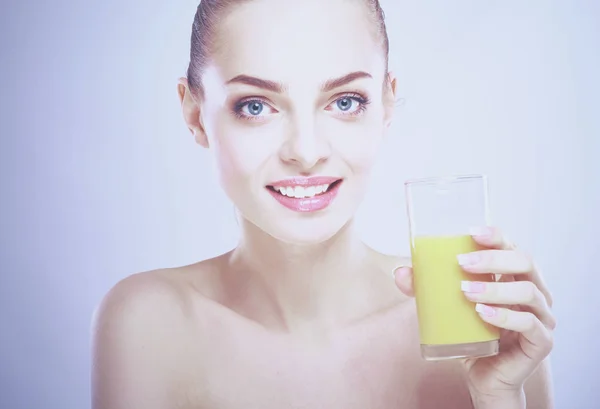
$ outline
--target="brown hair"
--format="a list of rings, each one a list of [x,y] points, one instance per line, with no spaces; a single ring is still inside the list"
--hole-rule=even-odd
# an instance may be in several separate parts
[[[214,37],[218,23],[226,11],[232,6],[250,0],[201,0],[199,5],[198,5],[192,28],[190,57],[190,61],[187,72],[188,84],[193,93],[199,96],[203,96],[202,81],[202,73],[207,64],[211,54],[214,50]],[[378,0],[361,0],[365,2],[371,15],[372,21],[376,24],[377,32],[382,42],[385,59],[386,72],[387,72],[389,48],[389,41],[385,21],[385,16]]]

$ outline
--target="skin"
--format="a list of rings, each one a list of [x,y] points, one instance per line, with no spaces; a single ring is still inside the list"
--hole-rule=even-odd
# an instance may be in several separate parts
[[[395,88],[394,76],[386,74],[384,56],[362,3],[339,0],[290,2],[256,0],[235,8],[223,19],[218,35],[219,47],[204,74],[205,98],[198,98],[181,78],[178,88],[185,120],[198,143],[212,152],[221,185],[239,211],[242,237],[238,246],[226,254],[185,267],[139,273],[122,280],[108,292],[94,315],[92,390],[94,409],[155,408],[449,408],[553,408],[548,357],[554,326],[550,295],[533,263],[504,239],[496,228],[473,237],[483,246],[478,263],[462,268],[473,273],[493,271],[503,276],[502,282],[472,287],[479,292],[464,292],[475,303],[507,306],[489,317],[482,313],[482,319],[505,329],[498,357],[474,360],[428,363],[420,358],[415,305],[412,298],[412,275],[409,258],[381,254],[365,246],[354,233],[353,216],[368,185],[369,174],[392,117]],[[323,175],[344,178],[338,196],[327,209],[311,214],[293,212],[276,202],[264,187],[270,182],[296,175]],[[242,74],[283,84],[282,92],[257,87],[257,81],[230,81]],[[358,72],[369,74],[324,91],[326,81]],[[242,105],[251,97],[260,105]]]

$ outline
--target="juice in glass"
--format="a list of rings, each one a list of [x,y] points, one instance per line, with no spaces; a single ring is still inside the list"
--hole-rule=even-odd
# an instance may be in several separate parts
[[[429,236],[415,237],[412,252],[415,292],[419,323],[420,339],[424,345],[464,344],[490,341],[499,339],[499,330],[483,321],[478,315],[475,309],[474,303],[466,299],[461,289],[461,280],[484,281],[492,281],[494,276],[488,275],[475,277],[471,274],[465,273],[459,266],[456,255],[476,251],[477,247],[470,235],[458,235],[456,236]]]

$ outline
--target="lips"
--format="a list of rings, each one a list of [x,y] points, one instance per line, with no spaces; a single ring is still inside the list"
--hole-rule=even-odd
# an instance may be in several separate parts
[[[267,189],[274,198],[282,205],[291,210],[299,212],[313,212],[324,209],[329,206],[336,196],[343,181],[341,178],[319,176],[307,178],[303,177],[298,177],[290,178],[274,182],[268,185]]]

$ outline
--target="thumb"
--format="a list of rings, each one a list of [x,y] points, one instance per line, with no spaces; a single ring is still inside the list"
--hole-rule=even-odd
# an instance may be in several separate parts
[[[412,268],[405,266],[397,266],[393,271],[393,275],[397,286],[406,296],[414,297],[413,277]]]

